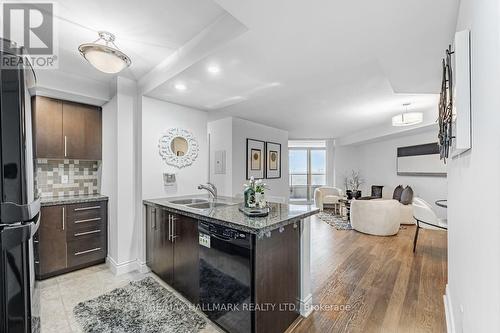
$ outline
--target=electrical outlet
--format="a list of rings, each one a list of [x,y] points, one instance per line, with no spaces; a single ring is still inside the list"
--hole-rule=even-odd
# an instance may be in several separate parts
[[[67,175],[62,175],[61,178],[61,183],[63,184],[67,184],[69,181],[69,176]]]

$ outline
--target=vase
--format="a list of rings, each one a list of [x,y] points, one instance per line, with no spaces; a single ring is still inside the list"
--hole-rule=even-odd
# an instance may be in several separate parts
[[[256,198],[254,189],[251,187],[249,187],[245,189],[244,194],[244,204],[246,208],[254,208],[256,205]]]
[[[346,190],[346,195],[348,200],[352,199],[353,198],[353,194],[351,190]]]

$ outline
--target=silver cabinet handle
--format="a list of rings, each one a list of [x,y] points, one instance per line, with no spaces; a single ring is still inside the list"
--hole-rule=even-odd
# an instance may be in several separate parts
[[[168,239],[170,242],[171,238],[171,216],[169,213],[168,218]]]
[[[86,232],[76,233],[73,235],[76,237],[90,234],[99,233],[102,231],[99,229],[95,230]]]
[[[74,253],[75,256],[77,256],[93,252],[101,250],[101,248],[99,247],[97,248],[96,248],[84,251]]]
[[[99,204],[98,206],[94,206],[86,207],[75,208],[74,211],[82,211],[89,210],[100,209],[101,207]]]
[[[62,230],[65,230],[65,208],[63,205],[62,210]]]
[[[98,221],[102,219],[99,217],[98,218],[94,218],[81,220],[76,220],[74,223],[76,224],[89,222]]]
[[[67,136],[64,136],[64,155],[66,158],[67,154]]]
[[[153,230],[156,230],[156,209],[151,209],[151,215],[152,221],[151,226]]]
[[[171,239],[174,243],[175,241],[175,240],[178,236],[176,234],[175,228],[176,226],[175,221],[178,219],[174,216],[176,215],[172,215],[171,222],[172,220],[172,232]]]

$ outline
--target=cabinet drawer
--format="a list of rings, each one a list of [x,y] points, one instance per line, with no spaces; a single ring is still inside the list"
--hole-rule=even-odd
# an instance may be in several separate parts
[[[90,223],[101,222],[105,220],[107,215],[106,212],[107,201],[99,201],[97,202],[92,202],[80,204],[76,204],[68,205],[66,215],[67,216],[68,228],[70,228],[74,225],[80,225]]]
[[[106,241],[105,237],[101,236],[93,236],[87,235],[75,240],[68,242],[68,264],[70,267],[88,263],[94,261],[100,260],[105,258],[106,254]]]
[[[91,224],[85,224],[81,226],[78,225],[73,228],[67,230],[67,241],[75,240],[79,240],[97,237],[106,238],[106,224],[102,223],[98,224],[93,223]]]

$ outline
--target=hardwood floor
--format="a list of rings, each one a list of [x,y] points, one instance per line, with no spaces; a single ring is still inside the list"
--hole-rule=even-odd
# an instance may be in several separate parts
[[[315,311],[297,325],[292,332],[446,332],[443,298],[447,277],[447,232],[427,229],[420,230],[416,253],[413,255],[412,249],[415,226],[406,226],[394,237],[380,237],[367,235],[354,231],[344,231],[338,230],[313,217],[311,234],[312,242],[311,268],[312,272],[313,305],[348,305],[350,310],[320,309]]]

